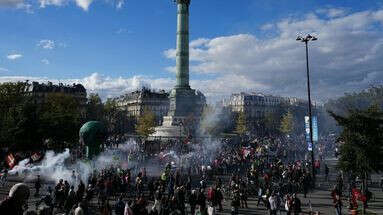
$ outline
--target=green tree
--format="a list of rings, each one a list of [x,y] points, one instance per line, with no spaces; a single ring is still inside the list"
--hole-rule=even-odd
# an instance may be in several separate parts
[[[41,120],[43,124],[42,127],[45,139],[51,139],[57,146],[64,146],[64,143],[76,143],[78,140],[78,132],[80,128],[81,118],[80,106],[77,100],[73,96],[61,93],[52,93],[46,97],[41,116]]]
[[[268,112],[265,114],[264,121],[264,125],[267,132],[268,133],[272,135],[277,133],[278,135],[280,131],[280,124],[281,118],[279,114],[280,113]]]
[[[246,134],[247,130],[247,125],[246,116],[244,112],[242,111],[243,112],[239,112],[238,117],[236,123],[236,125],[235,132],[241,136],[244,136],[242,135]]]
[[[104,112],[103,108],[103,104],[101,99],[99,95],[94,93],[90,93],[88,97],[88,100],[86,108],[87,116],[87,121],[102,121],[103,119]]]
[[[39,121],[36,106],[33,102],[30,95],[26,93],[26,89],[30,85],[26,82],[19,82],[15,83],[4,83],[0,84],[0,147],[7,147],[13,150],[20,150],[29,148],[38,147],[41,142],[41,138],[39,130]]]
[[[379,86],[374,86],[360,92],[348,93],[341,97],[336,99],[330,100],[325,104],[326,109],[339,115],[344,115],[348,114],[350,110],[354,110],[356,109],[360,110],[369,108],[373,104],[377,104],[381,109],[383,106],[383,85]]]
[[[355,109],[346,111],[348,112],[347,116],[341,116],[334,113],[330,112],[331,115],[343,129],[340,138],[343,143],[340,148],[340,157],[338,165],[341,169],[345,171],[361,177],[363,179],[364,191],[367,187],[366,180],[368,173],[383,171],[383,164],[382,160],[383,154],[383,113],[377,105],[371,105],[368,109],[364,110]]]
[[[152,111],[148,110],[145,110],[143,114],[139,117],[138,122],[136,126],[136,132],[140,135],[146,138],[148,137],[155,132],[155,115]]]
[[[119,107],[118,104],[118,98],[108,98],[106,102],[105,102],[103,106],[104,118],[105,124],[107,125],[108,131],[109,134],[114,137],[120,136],[127,132],[127,124],[128,124],[130,120],[127,115],[127,112]]]
[[[281,122],[281,124],[280,128],[281,132],[287,135],[291,134],[293,132],[294,128],[294,121],[293,116],[291,112],[292,111],[288,111],[285,115],[283,115]]]

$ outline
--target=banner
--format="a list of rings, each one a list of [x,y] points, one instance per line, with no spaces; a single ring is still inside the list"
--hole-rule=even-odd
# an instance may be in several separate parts
[[[313,135],[313,142],[318,142],[318,124],[317,117],[315,116],[313,116],[312,119]]]
[[[34,153],[31,157],[31,158],[33,161],[34,162],[38,161],[39,159],[40,161],[41,155],[39,152]]]
[[[310,124],[309,117],[307,116],[305,116],[305,133],[306,141],[308,146],[308,150],[311,151],[312,151],[312,145],[310,135]],[[312,116],[312,121],[313,139],[313,143],[318,142],[318,121],[316,116]]]
[[[312,151],[312,147],[313,149],[310,137],[310,126],[309,117],[307,116],[305,116],[305,135],[308,148],[308,151]]]
[[[8,165],[11,169],[16,165],[16,160],[13,155],[14,154],[10,154],[6,157],[6,161]]]

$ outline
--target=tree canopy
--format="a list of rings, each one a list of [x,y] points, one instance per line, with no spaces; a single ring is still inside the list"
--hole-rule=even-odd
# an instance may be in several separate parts
[[[339,166],[343,171],[352,172],[360,176],[364,176],[365,173],[383,171],[383,113],[378,105],[371,105],[367,110],[353,109],[346,111],[350,114],[343,116],[330,112],[331,115],[343,129],[340,136],[341,141]]]
[[[239,112],[238,117],[236,123],[236,125],[235,132],[240,135],[240,136],[245,135],[248,130],[247,129],[247,125],[246,116],[244,112]]]
[[[292,133],[294,129],[294,119],[292,114],[291,111],[289,111],[284,115],[283,116],[281,122],[281,126],[280,128],[281,132],[287,135]]]
[[[152,111],[148,110],[145,110],[141,117],[139,117],[138,122],[136,126],[136,132],[140,135],[146,137],[148,137],[155,132],[155,130],[154,128],[156,124],[155,123],[155,115]]]

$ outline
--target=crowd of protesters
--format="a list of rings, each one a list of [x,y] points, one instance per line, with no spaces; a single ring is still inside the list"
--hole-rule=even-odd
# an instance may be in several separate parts
[[[193,155],[171,162],[171,155],[168,159],[164,153],[157,155],[163,163],[163,169],[158,177],[148,173],[146,168],[123,169],[119,166],[111,166],[105,169],[94,171],[87,181],[81,181],[77,173],[73,171],[71,180],[61,180],[53,187],[46,187],[47,193],[41,193],[43,183],[38,175],[35,181],[35,196],[42,199],[36,203],[37,210],[44,211],[39,214],[54,214],[58,212],[77,215],[88,214],[112,215],[112,211],[118,215],[135,215],[202,214],[215,214],[216,210],[223,211],[223,201],[231,203],[231,214],[238,214],[240,209],[249,207],[247,201],[249,197],[258,199],[256,207],[266,207],[270,214],[275,214],[279,211],[284,211],[288,214],[298,214],[302,212],[301,202],[297,195],[302,192],[304,199],[314,184],[311,172],[311,165],[305,151],[296,146],[293,141],[276,138],[265,138],[251,141],[244,144],[235,144],[227,140],[223,140],[219,148],[212,152],[197,144],[193,146]],[[320,160],[315,163],[316,171],[320,171]],[[136,156],[142,152],[135,149]],[[149,155],[140,155],[142,160]],[[175,153],[180,153],[181,149],[177,149]],[[326,165],[325,170],[328,176],[328,169]],[[342,191],[342,186],[336,189]],[[335,192],[334,199],[338,198]]]

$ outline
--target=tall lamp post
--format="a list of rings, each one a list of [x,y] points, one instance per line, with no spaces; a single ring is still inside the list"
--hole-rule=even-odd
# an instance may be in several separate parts
[[[312,175],[314,183],[314,187],[315,186],[316,174],[315,176],[314,157],[314,148],[313,135],[312,116],[311,94],[310,87],[310,79],[309,70],[308,51],[308,42],[311,41],[315,41],[318,39],[317,38],[308,34],[306,37],[298,36],[296,40],[305,43],[306,52],[306,56],[307,76],[307,81],[308,101],[309,120],[310,136],[310,140],[312,148],[311,149],[311,153],[312,171]]]

